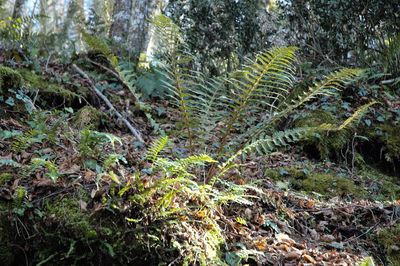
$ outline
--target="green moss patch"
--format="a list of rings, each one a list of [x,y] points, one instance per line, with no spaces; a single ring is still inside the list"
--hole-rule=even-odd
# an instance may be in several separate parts
[[[351,196],[361,197],[366,195],[366,191],[358,186],[351,180],[347,178],[334,175],[330,174],[321,173],[315,173],[300,182],[301,189],[308,192],[316,192],[325,195],[334,196],[353,195]]]
[[[22,69],[18,71],[20,72],[25,82],[25,84],[28,90],[35,90],[33,91],[39,90],[39,93],[44,94],[48,94],[46,95],[53,96],[62,97],[68,100],[72,100],[74,98],[79,97],[79,95],[69,90],[64,88],[62,85],[48,81],[43,78],[30,70],[26,69]]]
[[[381,244],[384,248],[389,265],[398,266],[400,265],[400,225],[395,226],[397,227],[392,228],[388,228],[383,230],[379,232],[377,236],[379,244]]]
[[[4,89],[18,87],[22,86],[23,81],[22,77],[18,72],[18,71],[11,69],[11,68],[0,65],[0,92]]]
[[[265,176],[279,182],[288,182],[290,187],[299,191],[314,192],[328,196],[340,196],[349,195],[357,197],[362,197],[367,195],[366,190],[357,185],[350,179],[333,174],[327,173],[308,173],[308,171],[304,169],[300,169],[293,167],[282,167],[284,168],[270,169],[265,172]]]

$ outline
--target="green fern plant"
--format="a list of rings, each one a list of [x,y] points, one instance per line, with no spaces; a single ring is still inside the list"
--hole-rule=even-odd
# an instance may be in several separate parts
[[[54,163],[49,160],[48,160],[41,158],[33,158],[30,166],[33,171],[37,169],[39,169],[43,168],[47,170],[46,176],[47,176],[54,182],[56,182],[60,175],[60,174],[57,167]]]
[[[400,34],[398,34],[393,37],[389,39],[388,38],[388,43],[387,48],[383,51],[383,55],[379,58],[382,62],[385,69],[385,71],[390,73],[394,76],[400,73]]]
[[[136,175],[135,181],[128,182],[127,186],[122,188],[118,194],[121,197],[128,197],[130,202],[134,203],[138,211],[132,212],[136,216],[126,218],[128,222],[139,224],[146,223],[150,229],[154,225],[160,226],[163,234],[167,232],[170,238],[161,245],[170,247],[179,254],[177,261],[184,265],[224,265],[221,249],[223,243],[228,240],[224,238],[222,225],[218,222],[223,214],[219,206],[233,202],[240,204],[250,205],[248,190],[253,189],[261,192],[249,185],[238,185],[218,179],[218,186],[213,186],[198,181],[198,174],[205,171],[204,166],[217,162],[207,154],[194,155],[178,159],[171,159],[160,156],[161,151],[168,145],[168,137],[163,137],[153,142],[148,151],[146,157],[152,164],[151,171],[153,176],[158,176],[149,182]],[[159,232],[150,238],[163,239]],[[164,248],[159,252],[166,252]]]
[[[202,75],[191,70],[189,62],[194,59],[186,51],[184,42],[177,27],[166,17],[161,15],[153,19],[159,41],[162,45],[161,61],[167,81],[165,85],[171,93],[171,97],[179,108],[184,127],[187,133],[189,149],[192,153],[195,142],[205,145],[209,150],[215,153],[218,160],[222,158],[246,149],[254,143],[262,146],[256,145],[258,151],[265,150],[269,142],[263,141],[275,135],[274,124],[308,102],[323,96],[332,96],[346,84],[362,72],[357,69],[343,69],[329,75],[321,81],[316,83],[295,100],[290,100],[295,80],[294,76],[296,55],[297,48],[293,47],[274,48],[258,54],[253,61],[228,76],[207,80]],[[289,135],[293,133],[307,135],[309,131],[302,129],[287,132]],[[208,144],[212,141],[217,143],[213,146]]]

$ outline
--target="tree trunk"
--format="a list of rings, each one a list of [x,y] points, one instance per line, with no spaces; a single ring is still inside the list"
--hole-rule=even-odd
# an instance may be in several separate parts
[[[132,9],[132,0],[116,0],[114,5],[113,16],[113,22],[112,22],[109,34],[111,38],[115,41],[120,44],[125,44],[127,41],[129,31],[129,27]]]
[[[135,55],[139,55],[141,53],[145,53],[150,40],[151,35],[149,30],[150,24],[149,20],[150,20],[157,10],[159,0],[133,0],[132,9],[131,20],[128,39],[129,46],[131,50]]]
[[[19,17],[21,17],[23,16],[23,12],[24,8],[25,0],[15,0],[13,13],[12,18],[15,19]]]

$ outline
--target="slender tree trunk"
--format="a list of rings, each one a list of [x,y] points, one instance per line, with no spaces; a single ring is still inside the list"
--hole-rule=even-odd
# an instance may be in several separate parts
[[[150,30],[150,23],[149,21],[156,12],[159,4],[159,0],[133,0],[131,17],[129,33],[128,40],[129,46],[132,52],[137,55],[141,53],[145,53],[151,37]]]
[[[129,31],[129,27],[132,9],[132,0],[116,0],[114,5],[113,16],[113,22],[112,22],[109,34],[112,39],[118,43],[123,44],[127,42],[128,35]]]
[[[15,0],[13,12],[13,16],[12,14],[13,19],[15,19],[19,17],[22,17],[24,8],[25,0]]]

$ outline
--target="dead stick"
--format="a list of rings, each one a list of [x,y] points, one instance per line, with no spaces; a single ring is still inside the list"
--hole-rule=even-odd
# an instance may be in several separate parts
[[[84,71],[77,66],[77,65],[73,64],[72,66],[74,70],[75,70],[83,77],[87,80],[92,90],[104,101],[111,111],[113,111],[118,118],[121,119],[128,128],[137,139],[138,141],[143,142],[145,141],[141,138],[141,133],[134,127],[132,125],[128,120],[123,117],[121,113],[116,110],[116,109],[103,93],[98,90],[94,83]]]

